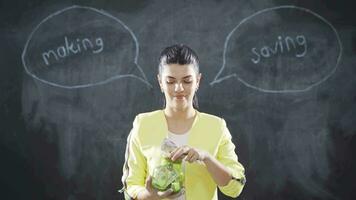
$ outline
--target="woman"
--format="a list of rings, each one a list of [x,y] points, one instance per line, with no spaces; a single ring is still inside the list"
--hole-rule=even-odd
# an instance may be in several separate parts
[[[199,112],[197,108],[197,103],[195,94],[198,90],[201,77],[198,58],[194,51],[185,45],[174,45],[163,49],[159,61],[159,72],[157,76],[161,90],[165,97],[165,109],[137,115],[134,121],[132,129],[128,138],[128,144],[126,150],[125,161],[122,178],[126,199],[149,200],[163,199],[204,200],[217,200],[217,186],[223,194],[233,197],[239,196],[245,183],[244,168],[238,161],[234,151],[235,147],[231,140],[231,136],[224,120],[215,116]],[[184,158],[185,164],[184,180],[185,188],[184,192],[174,193],[171,189],[161,192],[152,187],[152,172],[159,153],[159,149],[162,142],[167,137],[179,146],[168,155],[172,161]]]

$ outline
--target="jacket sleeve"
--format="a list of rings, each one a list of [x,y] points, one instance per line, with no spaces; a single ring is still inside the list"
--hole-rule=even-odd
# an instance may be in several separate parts
[[[226,125],[226,121],[222,119],[222,131],[223,131],[221,140],[220,141],[219,148],[217,154],[217,158],[230,172],[232,176],[232,178],[227,185],[223,186],[219,186],[220,191],[226,195],[228,196],[235,197],[239,196],[246,182],[245,173],[244,167],[238,162],[238,158],[235,152],[235,146],[232,142],[232,138],[230,133]]]
[[[141,148],[140,141],[138,136],[138,132],[140,124],[139,116],[136,117],[133,123],[133,128],[132,128],[128,137],[127,142],[125,157],[125,163],[123,167],[123,174],[122,181],[124,186],[125,194],[125,199],[136,199],[139,192],[145,190],[145,182],[147,167],[146,159],[142,153]]]

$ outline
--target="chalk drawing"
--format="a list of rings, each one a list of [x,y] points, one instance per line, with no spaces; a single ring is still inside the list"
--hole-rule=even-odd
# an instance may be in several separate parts
[[[50,65],[50,59],[51,57],[56,60],[58,61],[60,58],[64,58],[68,56],[77,54],[88,50],[95,54],[102,52],[104,48],[104,43],[102,38],[100,37],[96,38],[93,42],[88,38],[78,39],[78,38],[73,41],[72,41],[65,36],[64,39],[64,44],[54,49],[49,49],[41,54],[44,62],[47,66]]]
[[[339,64],[340,60],[342,56],[342,46],[340,38],[338,33],[334,26],[323,17],[308,9],[291,5],[283,5],[285,6],[280,6],[264,9],[257,12],[252,15],[245,18],[229,33],[225,40],[223,52],[223,60],[222,65],[219,71],[212,82],[209,84],[212,86],[230,78],[235,78],[246,86],[257,90],[262,92],[271,93],[284,93],[305,92],[327,80],[336,70]],[[284,89],[280,90],[268,89],[262,88],[250,83],[239,76],[239,74],[235,73],[228,74],[223,76],[222,74],[226,67],[226,57],[229,41],[234,33],[245,23],[251,19],[261,14],[272,11],[280,10],[283,9],[294,9],[308,13],[319,19],[331,28],[331,29],[335,35],[339,49],[336,61],[335,67],[325,76],[315,83],[311,84],[304,88],[298,89]],[[282,37],[281,35],[278,36],[275,43],[271,45],[265,45],[259,48],[255,47],[250,49],[252,57],[249,59],[252,65],[259,64],[262,59],[268,59],[277,54],[289,53],[293,50],[295,58],[301,58],[305,57],[308,52],[307,38],[304,34],[300,34],[295,37],[286,36]],[[298,45],[301,50],[297,51]]]
[[[282,36],[278,36],[278,39],[271,47],[267,45],[260,48],[253,47],[251,48],[251,52],[256,56],[250,59],[254,64],[258,64],[260,62],[261,58],[268,58],[273,56],[274,55],[282,54],[285,52],[289,52],[293,50],[296,50],[298,46],[304,47],[302,48],[304,49],[300,52],[295,51],[295,57],[296,57],[300,58],[305,56],[307,52],[307,41],[305,36],[303,35],[297,35],[295,39],[289,36],[286,36],[283,40]]]
[[[51,14],[41,21],[33,30],[30,34],[25,44],[22,54],[22,62],[25,69],[26,73],[35,79],[46,84],[57,87],[68,89],[73,89],[90,87],[98,85],[102,85],[118,79],[125,78],[133,78],[138,80],[145,84],[147,87],[152,88],[152,85],[148,81],[142,69],[138,64],[139,48],[139,43],[137,39],[132,30],[119,19],[104,11],[89,7],[83,6],[73,5],[75,6],[68,7]],[[106,17],[113,20],[122,26],[129,33],[133,40],[135,44],[135,55],[133,61],[134,65],[139,69],[140,76],[132,74],[122,74],[114,75],[106,79],[101,81],[77,85],[64,85],[49,81],[39,77],[30,70],[28,64],[25,59],[27,54],[28,46],[37,30],[45,23],[49,20],[65,12],[74,9],[85,9]],[[41,57],[46,65],[51,65],[51,62],[66,58],[66,57],[75,55],[84,51],[89,51],[94,54],[98,54],[102,52],[104,48],[104,39],[98,36],[95,40],[91,41],[87,38],[75,38],[75,39],[64,36],[63,40],[64,44],[54,49],[48,49],[42,53]]]

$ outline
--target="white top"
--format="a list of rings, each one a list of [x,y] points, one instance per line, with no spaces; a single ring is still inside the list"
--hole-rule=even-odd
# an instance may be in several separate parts
[[[188,141],[189,132],[187,132],[183,134],[179,134],[173,133],[169,131],[168,132],[168,138],[172,141],[179,147],[185,145],[187,145]],[[173,199],[174,200],[185,200],[185,196],[184,194],[182,195],[177,198]]]
[[[169,131],[168,132],[168,138],[172,141],[179,147],[185,145],[187,145],[188,141],[189,132],[187,132],[183,134],[179,134],[173,133]]]

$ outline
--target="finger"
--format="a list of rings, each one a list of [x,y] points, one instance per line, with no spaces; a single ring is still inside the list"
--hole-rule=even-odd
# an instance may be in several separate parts
[[[199,156],[197,152],[195,151],[194,150],[189,159],[190,160],[186,160],[191,163],[195,161],[196,161]]]
[[[172,161],[174,161],[181,157],[183,154],[187,152],[187,148],[183,147],[181,148],[180,148],[175,152],[171,158]]]
[[[165,191],[158,191],[157,194],[160,198],[165,198],[169,196],[173,193],[173,189],[169,189]]]
[[[191,160],[187,161],[191,163],[197,161],[199,157],[199,155],[198,154],[194,154],[190,159]]]
[[[174,194],[174,193],[167,197],[170,199],[174,199],[183,195],[185,192],[184,188],[183,187],[180,191],[180,192]]]
[[[194,155],[195,152],[191,149],[192,150],[188,150],[190,151],[188,152],[186,157],[185,160],[189,162]]]
[[[169,157],[172,158],[172,157],[176,152],[177,151],[182,147],[178,147],[180,148],[177,148],[170,152],[170,153]]]
[[[147,189],[151,189],[152,187],[152,176],[148,176],[146,180],[145,185]]]
[[[183,152],[183,149],[179,148],[181,149],[179,149],[172,154],[171,156],[171,160],[174,161],[179,157],[180,157]]]

